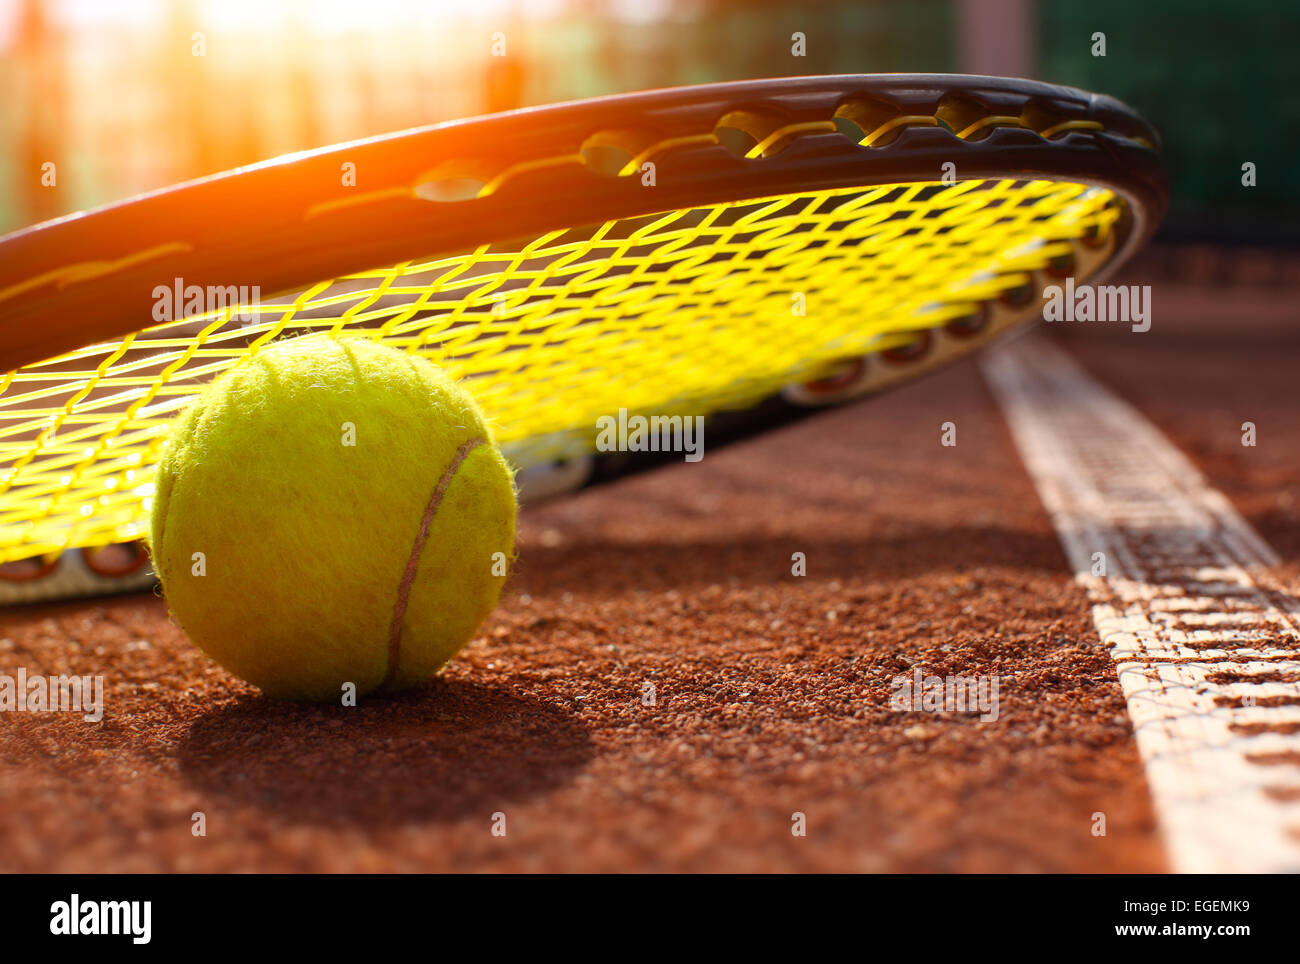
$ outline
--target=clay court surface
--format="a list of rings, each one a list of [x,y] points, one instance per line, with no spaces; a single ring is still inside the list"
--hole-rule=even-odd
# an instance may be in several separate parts
[[[104,675],[106,715],[98,725],[69,714],[2,714],[0,742],[0,871],[899,871],[1160,872],[1168,868],[1122,693],[1055,533],[978,366],[969,361],[892,393],[685,463],[522,513],[519,565],[499,609],[441,677],[405,695],[346,710],[270,702],[199,655],[150,594],[13,608],[0,613],[0,664],[35,673]],[[1156,423],[1280,555],[1286,585],[1300,585],[1300,442],[1295,361],[1300,346],[1289,289],[1186,287],[1160,282],[1151,332],[1083,325],[1047,331],[1097,378]],[[999,677],[1000,718],[890,710],[890,680],[919,664],[926,674]],[[1257,423],[1259,445],[1241,446],[1241,422]],[[940,446],[940,425],[957,423],[957,447]],[[807,554],[807,576],[790,575],[794,552]],[[207,837],[190,834],[194,812],[206,814]],[[807,836],[790,834],[794,813],[806,814]],[[1094,813],[1106,814],[1107,836],[1092,835]],[[506,836],[493,836],[493,814],[505,814]]]

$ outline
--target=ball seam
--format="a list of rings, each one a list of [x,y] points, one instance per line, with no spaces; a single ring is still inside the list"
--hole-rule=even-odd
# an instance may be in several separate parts
[[[403,621],[423,550],[434,518],[443,499],[460,466],[474,449],[487,443],[485,438],[480,437],[469,440],[462,444],[440,478],[428,502],[400,584],[391,622],[388,645],[388,668],[379,689],[385,689],[395,681],[400,664]]]

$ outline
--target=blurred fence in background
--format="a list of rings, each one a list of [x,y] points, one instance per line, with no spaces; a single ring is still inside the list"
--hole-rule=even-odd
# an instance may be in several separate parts
[[[622,0],[515,0],[444,0],[428,3],[358,0],[0,0],[0,231],[277,155],[493,110],[662,86],[793,74],[959,70],[959,9],[951,0]],[[1166,237],[1259,242],[1300,241],[1293,151],[1300,124],[1300,62],[1289,46],[1300,33],[1300,4],[1278,0],[1042,0],[1010,4],[1030,17],[1037,78],[1111,93],[1135,105],[1163,130],[1175,196]],[[1241,163],[1258,165],[1258,187],[1241,186]],[[792,56],[791,36],[798,31],[807,37],[806,57]],[[41,168],[54,162],[57,185],[42,187]],[[1106,57],[1094,56],[1092,37],[1106,33]],[[968,0],[967,18],[998,3]],[[497,33],[504,34],[506,57],[491,56]]]
[[[1300,171],[1295,160],[1300,141],[1300,7],[1296,0],[1070,0],[1062,2],[1039,3],[1039,77],[1112,94],[1136,107],[1162,130],[1166,165],[1171,177],[1172,205],[1163,235],[1187,241],[1228,240],[1247,243],[1300,243]],[[1099,30],[1107,35],[1107,56],[1092,57],[1089,37]],[[1257,186],[1242,186],[1242,164],[1256,164]]]

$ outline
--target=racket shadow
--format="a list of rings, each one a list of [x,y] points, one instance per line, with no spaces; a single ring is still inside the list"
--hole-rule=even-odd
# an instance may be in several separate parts
[[[397,697],[367,701],[357,708],[319,707],[250,697],[199,718],[182,739],[178,755],[182,779],[207,799],[251,808],[276,821],[374,829],[452,821],[471,816],[486,823],[494,812],[566,785],[591,758],[594,750],[587,730],[574,716],[548,703],[494,686],[441,677]]]
[[[805,554],[810,581],[865,579],[877,584],[894,583],[927,575],[997,569],[1013,572],[1068,572],[1066,557],[1055,535],[994,526],[960,525],[875,537],[815,538],[771,537],[755,533],[729,539],[699,539],[667,544],[606,541],[584,536],[570,544],[554,548],[535,544],[523,544],[511,584],[511,591],[538,596],[560,593],[580,584],[585,592],[623,592],[647,590],[685,589],[723,583],[751,586],[782,584],[796,589],[802,581],[791,575],[791,552],[796,550]]]

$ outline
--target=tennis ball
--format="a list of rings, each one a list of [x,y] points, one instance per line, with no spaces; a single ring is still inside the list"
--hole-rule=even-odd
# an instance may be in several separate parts
[[[368,341],[316,335],[277,342],[248,356],[205,389],[176,422],[160,453],[152,514],[151,552],[169,609],[193,642],[224,667],[276,698],[340,700],[345,683],[355,684],[357,694],[398,690],[428,678],[459,650],[497,603],[514,543],[516,506],[512,475],[472,397],[441,370],[422,358]]]

